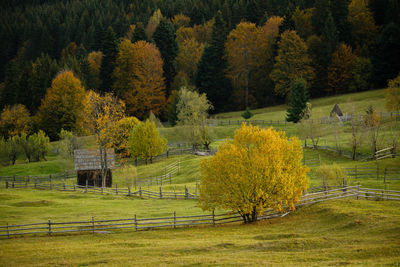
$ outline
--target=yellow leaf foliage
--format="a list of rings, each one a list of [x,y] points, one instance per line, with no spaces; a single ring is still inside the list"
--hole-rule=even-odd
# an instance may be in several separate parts
[[[141,158],[145,160],[152,160],[152,158],[164,152],[167,146],[167,139],[160,137],[157,129],[155,123],[148,121],[138,123],[131,132],[129,139],[129,151],[132,157],[137,157]]]
[[[280,95],[284,96],[288,94],[292,82],[299,78],[304,79],[309,85],[314,76],[314,71],[311,65],[311,60],[308,55],[307,46],[303,40],[297,35],[296,31],[288,30],[281,34],[281,39],[278,44],[278,54],[275,58],[276,62],[270,76],[275,83],[275,92]]]
[[[90,89],[99,88],[101,83],[100,76],[99,77],[100,71],[101,63],[103,55],[104,54],[100,51],[94,51],[88,54],[88,59],[90,71],[91,78],[92,80],[92,84],[94,88],[90,88]]]
[[[154,33],[158,25],[163,17],[162,13],[161,13],[160,9],[157,9],[150,18],[146,27],[145,31],[149,41],[150,40],[151,40]]]
[[[112,147],[114,147],[115,151],[123,158],[129,157],[130,155],[128,149],[128,142],[129,136],[134,127],[140,122],[137,118],[133,117],[125,117],[110,126],[109,132],[110,140]]]
[[[386,102],[385,106],[388,111],[399,111],[400,109],[400,75],[395,78],[396,79],[390,80],[389,79],[388,86],[388,87],[385,92],[386,92]]]
[[[141,118],[147,117],[150,111],[158,115],[166,105],[165,85],[163,75],[163,62],[159,51],[156,46],[145,41],[139,41],[132,44],[130,40],[124,39],[119,46],[119,52],[116,60],[114,72],[115,82],[113,86],[116,92],[126,103],[128,114]]]
[[[183,42],[179,43],[179,51],[175,60],[175,64],[177,72],[183,71],[187,74],[190,79],[193,79],[197,68],[197,64],[201,57],[205,45],[198,42],[193,38],[189,39],[185,39]]]
[[[25,106],[20,104],[18,104],[11,106],[6,106],[1,113],[0,118],[0,134],[4,135],[7,139],[9,136],[20,135],[24,133],[27,135],[30,129],[30,124],[31,120],[29,112]]]
[[[312,35],[313,31],[312,18],[315,8],[313,8],[302,10],[301,11],[299,7],[298,6],[292,16],[292,20],[294,21],[295,27],[296,30],[301,37],[302,38],[306,40],[308,37]]]
[[[267,209],[271,208],[282,211],[287,207],[294,211],[295,204],[299,201],[303,191],[308,187],[309,181],[306,175],[309,169],[301,164],[303,154],[300,142],[297,137],[292,137],[288,140],[284,132],[277,131],[272,128],[266,129],[260,129],[256,126],[242,125],[240,129],[236,130],[233,141],[229,141],[219,146],[218,152],[212,158],[201,160],[201,169],[200,204],[204,210],[212,210],[218,207],[239,212],[245,221],[253,221]]]
[[[189,26],[190,22],[190,18],[186,16],[183,14],[177,14],[172,18],[172,22],[173,24],[176,28],[185,27]]]
[[[69,131],[80,132],[82,131],[83,113],[82,115],[83,103],[85,96],[85,90],[80,80],[70,71],[65,71],[60,73],[53,79],[51,87],[48,89],[37,114],[37,118],[41,128],[48,134],[51,139],[56,139],[62,128]]]

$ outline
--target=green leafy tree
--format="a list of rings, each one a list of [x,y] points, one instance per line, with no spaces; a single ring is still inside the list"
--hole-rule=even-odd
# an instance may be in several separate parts
[[[209,128],[207,123],[208,113],[212,108],[212,104],[207,100],[206,94],[200,94],[190,88],[182,87],[179,93],[179,101],[177,105],[178,121],[178,125],[183,126],[184,134],[186,138],[192,145],[195,148],[202,144],[205,149],[208,149],[210,144],[212,140],[212,134]]]
[[[240,115],[246,120],[249,119],[254,116],[254,115],[249,108],[245,108],[247,109]]]
[[[64,158],[68,159],[72,159],[74,155],[74,150],[79,149],[82,147],[82,143],[79,138],[70,131],[65,131],[67,130],[62,129],[59,135],[60,136],[60,140],[58,146],[60,155]]]
[[[373,68],[371,60],[369,58],[361,57],[356,57],[353,64],[352,71],[352,79],[350,82],[349,87],[350,91],[354,92],[367,90],[370,89]]]
[[[137,157],[141,158],[145,160],[147,165],[148,159],[152,163],[152,158],[162,153],[166,150],[167,142],[166,138],[161,138],[155,124],[147,120],[136,125],[133,129],[130,135],[129,140],[129,151],[132,157]]]
[[[287,118],[286,119],[287,121],[296,123],[301,120],[304,116],[305,114],[305,110],[307,106],[307,102],[309,101],[309,96],[306,84],[304,80],[300,79],[293,82],[291,86],[288,102]]]
[[[400,75],[398,75],[395,79],[391,80],[388,81],[388,87],[385,92],[386,94],[386,104],[385,106],[388,111],[399,111],[400,109]]]

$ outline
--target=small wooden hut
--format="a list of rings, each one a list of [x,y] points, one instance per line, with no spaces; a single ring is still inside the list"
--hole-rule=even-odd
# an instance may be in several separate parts
[[[337,116],[342,117],[343,115],[342,111],[341,110],[338,105],[339,104],[335,104],[335,105],[330,113],[330,117],[333,117],[337,115]]]
[[[75,171],[77,171],[77,184],[83,186],[87,185],[100,187],[102,186],[101,169],[101,159],[99,153],[99,151],[95,149],[89,150],[74,150],[74,159]],[[115,158],[114,151],[110,148],[107,152],[107,160],[106,183],[106,187],[112,187],[112,174],[111,170],[115,167]]]

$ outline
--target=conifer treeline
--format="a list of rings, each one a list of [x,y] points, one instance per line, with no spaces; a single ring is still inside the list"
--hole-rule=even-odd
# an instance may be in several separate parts
[[[267,21],[276,15],[283,18],[279,28],[279,34],[285,33],[302,47],[306,47],[310,64],[314,73],[313,81],[308,85],[311,96],[315,96],[385,87],[387,80],[397,76],[400,68],[400,0],[299,0],[147,0],[77,0],[73,1],[20,0],[2,2],[0,13],[0,110],[7,105],[23,104],[35,115],[52,80],[60,70],[71,69],[86,88],[107,91],[114,89],[115,78],[113,74],[118,54],[118,46],[121,40],[128,37],[132,43],[142,40],[154,43],[160,51],[162,58],[167,97],[174,95],[173,90],[186,82],[197,86],[199,91],[207,93],[214,106],[214,112],[243,108],[243,92],[236,89],[235,79],[227,79],[229,70],[225,48],[225,44],[229,34],[242,21],[253,23],[256,31],[264,29]],[[280,40],[284,35],[279,35],[272,46],[271,55],[252,72],[247,73],[248,104],[254,107],[282,102],[286,96],[274,91],[277,82],[283,77],[271,78],[272,66],[276,65],[279,57],[279,45],[290,44],[289,40]],[[202,52],[195,67],[184,61],[191,53],[191,48]],[[193,27],[196,43],[191,42],[184,31],[178,28],[182,26]],[[156,12],[158,8],[164,19],[158,20]],[[191,20],[179,19],[178,14],[182,14]],[[169,103],[175,102],[171,96]],[[300,37],[298,42],[295,33]],[[186,71],[185,66],[192,68]]]

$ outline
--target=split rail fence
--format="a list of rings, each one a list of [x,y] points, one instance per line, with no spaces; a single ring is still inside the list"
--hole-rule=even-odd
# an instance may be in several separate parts
[[[0,237],[7,237],[29,235],[43,235],[66,234],[87,232],[92,234],[99,233],[109,233],[108,230],[117,230],[121,229],[138,231],[141,230],[149,230],[159,228],[170,228],[175,229],[181,227],[186,227],[204,225],[215,225],[238,222],[242,221],[242,216],[236,213],[209,214],[182,216],[178,216],[175,211],[172,216],[167,216],[155,218],[140,218],[135,215],[130,218],[119,219],[97,220],[93,217],[89,220],[80,220],[69,222],[58,222],[49,220],[45,222],[14,225],[8,224],[4,226],[0,226]],[[380,200],[391,200],[400,201],[400,191],[365,188],[359,186],[351,186],[310,193],[303,195],[300,201],[296,206],[299,207],[325,201],[351,197]],[[280,213],[270,209],[259,216],[258,220],[262,220],[285,216],[290,212]]]
[[[29,181],[27,182],[36,181],[34,180],[41,182],[57,180],[55,181],[64,180],[65,180],[73,178],[76,178],[76,172],[72,170],[67,170],[65,171],[60,173],[41,175],[20,175],[4,176],[0,176],[0,181],[7,181],[24,182]]]

